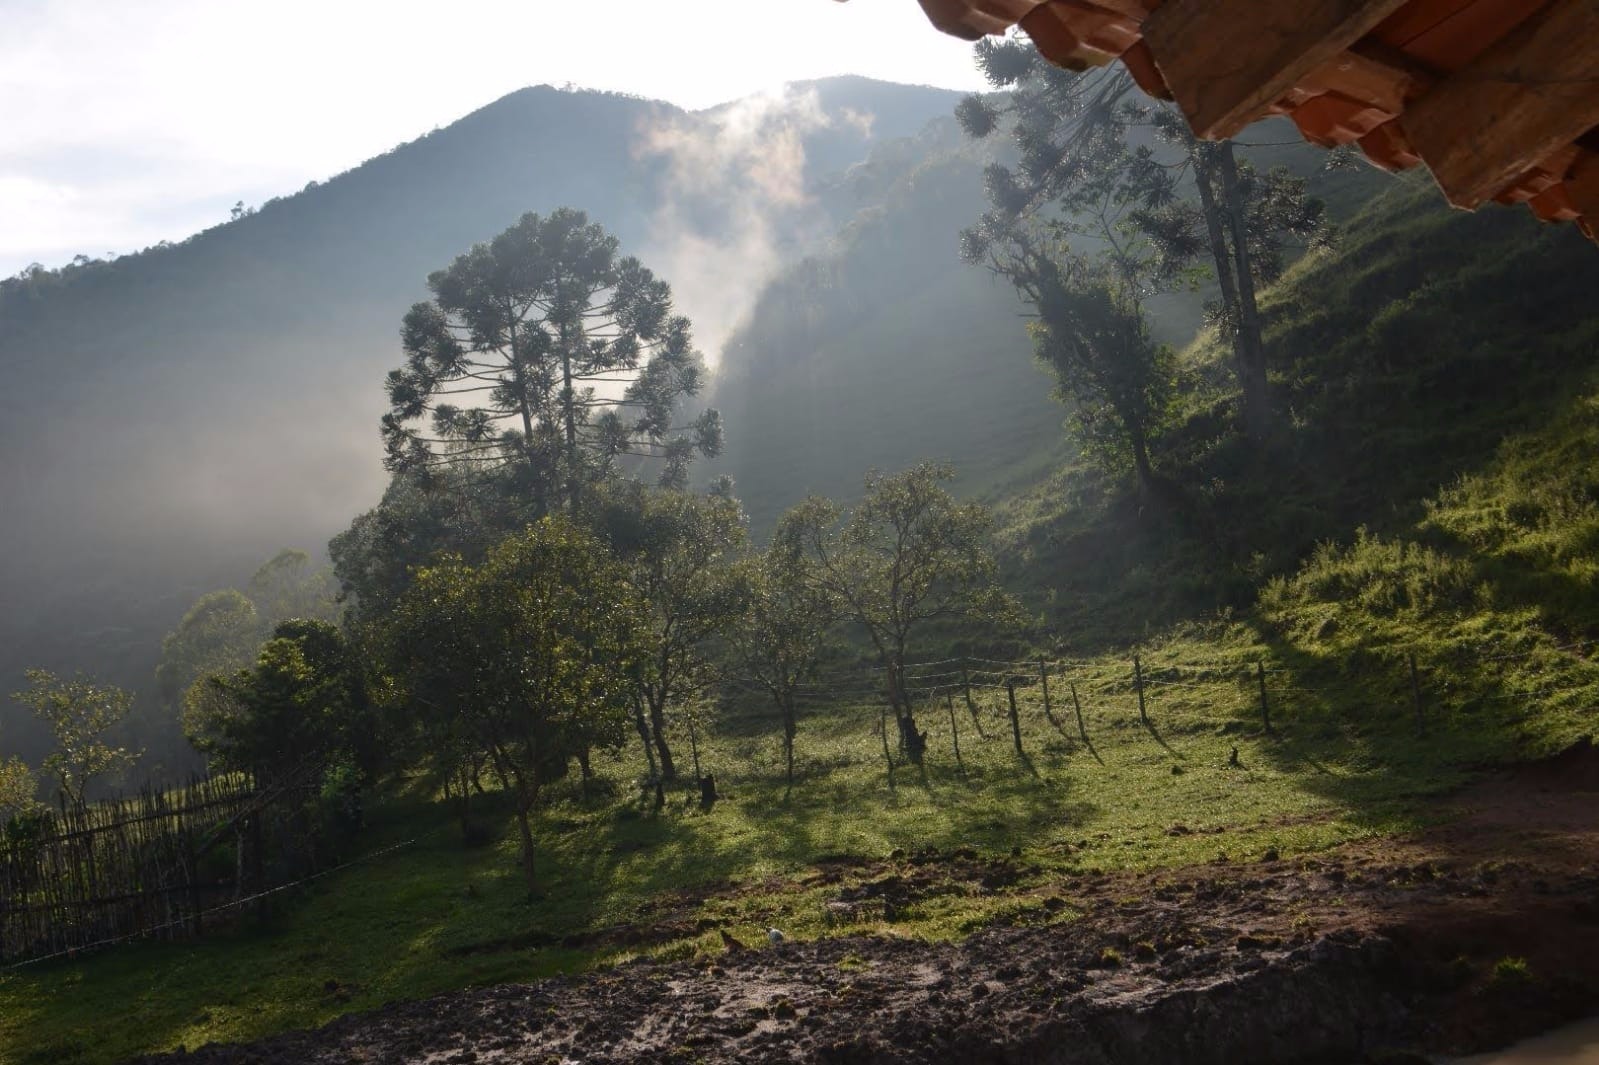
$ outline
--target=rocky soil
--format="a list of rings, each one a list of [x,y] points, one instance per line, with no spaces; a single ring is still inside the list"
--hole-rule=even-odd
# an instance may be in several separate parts
[[[956,945],[860,936],[732,949],[710,962],[632,963],[588,975],[457,993],[344,1017],[320,1029],[141,1061],[184,1062],[860,1062],[1167,1063],[1171,1065],[1408,1062],[1484,1049],[1599,1011],[1599,754],[1585,744],[1549,761],[1499,775],[1450,801],[1446,824],[1412,839],[1369,841],[1317,856],[1072,878],[1027,891],[1012,927],[992,928]],[[936,881],[942,867],[980,862],[966,854],[920,856],[850,868],[841,904],[903,905]],[[986,875],[1003,881],[1023,860],[986,859]],[[811,876],[846,878],[831,865]]]

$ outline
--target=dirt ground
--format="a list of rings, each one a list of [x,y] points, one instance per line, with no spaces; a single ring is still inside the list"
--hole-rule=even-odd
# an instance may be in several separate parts
[[[1584,743],[1551,760],[1498,774],[1448,801],[1451,820],[1417,837],[1360,843],[1312,857],[1077,877],[1026,890],[1012,927],[988,929],[955,946],[860,935],[730,950],[712,962],[631,963],[585,976],[457,993],[344,1017],[320,1029],[182,1054],[184,1062],[861,1062],[1168,1063],[1172,1065],[1409,1062],[1487,1049],[1599,1011],[1599,751]],[[809,873],[814,882],[841,884],[835,907],[888,913],[955,879],[974,878],[999,890],[1023,877],[1026,856],[986,859],[964,852],[875,863],[830,863]]]

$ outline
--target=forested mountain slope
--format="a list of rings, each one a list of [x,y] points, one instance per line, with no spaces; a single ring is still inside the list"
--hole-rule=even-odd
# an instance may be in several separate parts
[[[997,141],[973,142],[947,117],[912,137],[885,143],[826,192],[835,213],[856,212],[828,245],[783,271],[763,291],[746,322],[732,335],[711,402],[722,410],[727,425],[728,451],[714,469],[733,475],[757,536],[808,491],[847,499],[857,492],[866,468],[895,470],[928,458],[956,463],[961,490],[997,500],[1023,488],[1067,460],[1073,451],[1061,427],[1067,412],[1051,395],[1054,381],[1034,362],[1028,309],[1007,282],[959,259],[959,233],[988,210],[984,169],[1010,151]],[[1388,184],[1387,178],[1368,167],[1328,171],[1326,153],[1306,145],[1280,121],[1256,126],[1240,152],[1262,170],[1280,166],[1306,177],[1309,193],[1326,201],[1330,217],[1341,221]],[[1150,300],[1152,332],[1159,340],[1183,348],[1196,336],[1214,285],[1198,277],[1193,283]],[[1165,157],[1171,153],[1142,129],[1137,133]]]
[[[695,255],[744,268],[750,289],[775,259],[832,227],[824,183],[883,139],[909,134],[954,106],[955,93],[843,77],[791,87],[781,96],[740,101],[696,115],[656,101],[543,87],[522,90],[359,167],[185,241],[107,262],[25,274],[0,286],[0,363],[17,385],[0,398],[0,529],[7,547],[0,571],[0,692],[15,689],[23,665],[92,669],[127,685],[147,678],[158,639],[200,591],[240,580],[285,544],[314,549],[376,499],[384,481],[377,430],[384,373],[398,363],[398,323],[431,272],[529,212],[570,206],[585,210],[677,286],[684,310],[702,321],[701,339],[715,344],[716,317],[737,310],[746,293],[695,292],[682,274]],[[769,190],[740,169],[741,160],[774,144],[786,151],[783,189],[794,201],[767,211]],[[763,222],[756,246],[703,209],[708,197],[721,204],[736,197]],[[706,155],[725,164],[713,173],[698,165]]]
[[[855,494],[868,467],[896,470],[926,459],[955,462],[966,487],[988,489],[1041,473],[1044,464],[1063,457],[1062,408],[1050,399],[1048,380],[1033,363],[1023,306],[1009,287],[958,261],[958,231],[983,211],[983,152],[965,144],[951,119],[929,125],[917,138],[882,145],[867,162],[851,170],[835,195],[856,200],[858,212],[825,250],[787,269],[763,291],[749,319],[730,340],[712,400],[722,411],[727,428],[727,452],[714,468],[733,475],[758,537],[786,509],[809,492],[847,498]]]

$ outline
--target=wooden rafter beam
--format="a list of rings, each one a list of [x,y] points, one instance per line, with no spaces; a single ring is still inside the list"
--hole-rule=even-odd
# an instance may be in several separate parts
[[[1313,3],[1289,3],[1282,0],[1165,0],[1143,24],[1143,35],[1166,82],[1197,135],[1211,139],[1231,136],[1267,112],[1273,103],[1403,5],[1406,0],[1319,0]]]
[[[1594,0],[1554,0],[1478,58],[1411,103],[1400,120],[1412,146],[1430,168],[1450,202],[1472,209],[1489,199],[1539,161],[1599,125],[1599,3]]]

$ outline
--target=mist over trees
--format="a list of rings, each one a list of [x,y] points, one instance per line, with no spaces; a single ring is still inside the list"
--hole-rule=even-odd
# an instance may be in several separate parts
[[[42,760],[41,769],[64,804],[81,810],[89,803],[91,786],[109,778],[114,780],[133,767],[140,753],[111,741],[109,734],[128,714],[133,700],[130,692],[83,677],[60,678],[46,670],[27,671],[28,688],[12,695],[48,727],[57,748]],[[19,790],[22,784],[14,778],[9,787]]]
[[[427,296],[426,274],[526,213],[571,205],[591,212],[632,251],[679,254],[664,242],[697,238],[692,215],[675,231],[657,225],[676,191],[665,159],[638,151],[641,134],[665,124],[696,137],[715,125],[717,112],[689,113],[662,103],[606,93],[561,91],[547,86],[522,90],[342,175],[274,200],[188,240],[108,261],[87,258],[58,270],[35,269],[0,283],[0,364],[26,369],[35,389],[58,396],[52,415],[16,391],[0,399],[0,448],[27,461],[0,472],[8,507],[0,523],[11,550],[0,564],[0,599],[15,607],[0,617],[0,675],[17,688],[25,665],[89,669],[139,693],[130,728],[163,705],[151,679],[161,634],[172,630],[198,595],[231,583],[284,544],[322,543],[384,492],[381,443],[370,429],[388,406],[372,382],[395,364],[394,327],[402,309]],[[858,206],[821,192],[875,143],[905,135],[950,108],[955,94],[856,78],[797,86],[796,97],[814,98],[825,123],[803,129],[801,182],[826,230]],[[19,707],[0,707],[8,743],[36,760],[50,745],[44,731]],[[68,425],[96,424],[93,447]],[[740,285],[759,286],[763,274],[732,275]]]

